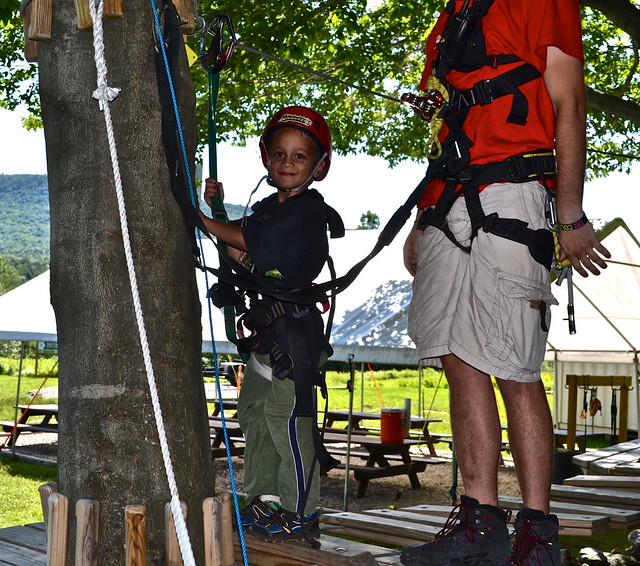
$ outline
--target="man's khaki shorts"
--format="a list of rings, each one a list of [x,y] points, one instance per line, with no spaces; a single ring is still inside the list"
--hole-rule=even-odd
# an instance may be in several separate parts
[[[471,253],[466,253],[449,240],[441,230],[430,226],[425,230],[420,243],[417,271],[413,286],[413,297],[409,311],[409,334],[415,343],[421,365],[440,365],[439,357],[452,353],[478,370],[502,379],[530,382],[540,379],[540,368],[544,358],[548,329],[551,321],[550,306],[559,304],[550,291],[550,277],[546,269],[532,258],[526,246],[480,230],[471,246]],[[496,211],[503,218],[515,218],[526,221],[531,229],[545,228],[545,189],[537,182],[518,184],[504,183],[488,186],[479,195],[485,215]],[[464,198],[458,198],[447,216],[447,222],[453,234],[460,243],[468,246],[471,228]]]

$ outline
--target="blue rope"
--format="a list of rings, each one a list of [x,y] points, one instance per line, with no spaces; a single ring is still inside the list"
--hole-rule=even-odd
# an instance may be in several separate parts
[[[220,381],[217,350],[215,344],[211,303],[207,296],[208,314],[212,347],[212,354],[214,362],[216,387],[221,409],[220,413],[227,455],[227,461],[238,529],[239,539],[245,566],[249,565],[244,535],[241,524],[240,510],[230,448]],[[194,187],[189,165],[178,105],[165,46],[162,40],[162,27],[155,7],[154,0],[150,0],[156,26],[158,41],[163,58],[172,99],[183,158],[192,205],[196,208],[196,200]],[[201,234],[198,230],[198,244],[202,258],[204,269],[206,289],[210,289]]]

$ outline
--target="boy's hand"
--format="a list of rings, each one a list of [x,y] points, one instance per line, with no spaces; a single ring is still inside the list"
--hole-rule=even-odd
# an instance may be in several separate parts
[[[224,200],[224,192],[222,183],[217,182],[216,180],[208,177],[205,181],[205,185],[204,198],[205,202],[211,207],[211,203],[213,199],[219,196],[222,201]]]

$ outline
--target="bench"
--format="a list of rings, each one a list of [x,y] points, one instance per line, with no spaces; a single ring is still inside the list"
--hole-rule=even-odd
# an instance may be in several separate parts
[[[57,433],[58,433],[58,427],[56,423],[42,424],[39,425],[35,424],[18,423],[17,425],[12,421],[0,421],[0,426],[4,432],[11,433],[15,426],[14,439],[16,440],[21,432]]]
[[[423,472],[426,468],[426,462],[420,462],[413,460],[412,462],[399,464],[388,467],[350,465],[349,469],[354,472],[354,477],[359,483],[357,493],[357,498],[363,498],[365,495],[369,480],[379,478],[403,475],[408,475],[413,489],[419,489],[421,486],[416,473]],[[340,465],[337,467],[345,467],[345,465]]]

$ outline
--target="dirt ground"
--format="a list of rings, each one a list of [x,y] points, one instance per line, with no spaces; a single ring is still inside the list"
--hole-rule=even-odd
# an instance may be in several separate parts
[[[399,508],[424,504],[451,505],[452,468],[451,453],[439,452],[442,456],[438,458],[439,464],[428,464],[426,470],[418,474],[421,485],[421,489],[413,489],[407,476],[398,476],[370,480],[365,496],[359,499],[356,497],[358,484],[351,473],[347,493],[347,511],[358,512],[368,509],[386,508],[392,505]],[[345,511],[345,469],[336,469],[321,477],[320,507],[325,510]],[[500,495],[520,496],[514,467],[511,462],[507,461],[499,470]],[[216,460],[215,465],[217,487],[229,488],[229,474],[226,461]],[[239,492],[241,491],[243,472],[243,460],[234,458],[234,473]],[[461,478],[458,472],[458,482],[457,497],[464,493]],[[354,464],[362,463],[357,459]]]
[[[418,474],[421,484],[421,489],[412,489],[407,476],[399,476],[370,480],[365,497],[358,499],[356,495],[358,485],[351,473],[347,493],[347,509],[353,513],[368,509],[386,508],[394,504],[398,508],[424,504],[451,505],[452,468],[451,453],[446,451],[438,451],[438,464],[428,464],[426,470]],[[344,510],[345,498],[345,470],[336,469],[321,477],[321,488],[320,507],[326,510]],[[52,461],[57,459],[57,435],[39,434],[22,434],[19,438],[16,453]],[[518,485],[514,467],[508,459],[499,469],[499,493],[503,495],[520,496]],[[216,487],[230,489],[231,484],[226,459],[217,459],[214,464],[216,477]],[[242,458],[233,458],[234,474],[238,492],[242,494],[244,465]],[[463,492],[462,481],[458,473],[458,498]],[[429,454],[417,454],[424,457]],[[358,459],[353,464],[361,463]]]

